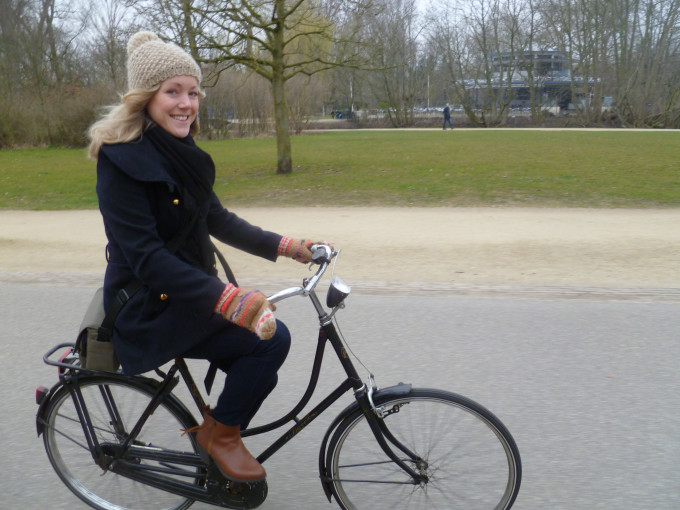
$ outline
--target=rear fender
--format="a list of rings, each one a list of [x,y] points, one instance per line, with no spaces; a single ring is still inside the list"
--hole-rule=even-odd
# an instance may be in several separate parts
[[[47,408],[54,394],[63,386],[63,382],[59,382],[54,385],[42,399],[39,405],[38,411],[36,417],[36,422],[37,432],[38,438],[44,432],[45,426],[45,416]]]

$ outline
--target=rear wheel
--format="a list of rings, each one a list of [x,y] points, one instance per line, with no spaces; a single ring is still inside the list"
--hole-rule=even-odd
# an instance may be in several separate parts
[[[189,507],[194,500],[160,490],[101,468],[96,463],[88,446],[76,405],[68,389],[63,387],[51,398],[45,415],[46,425],[44,433],[44,443],[50,462],[61,479],[72,492],[87,504],[99,510],[181,510]],[[80,378],[77,383],[98,441],[105,448],[114,448],[125,440],[153,396],[152,390],[143,383],[102,376]],[[182,435],[181,431],[195,424],[193,418],[184,410],[166,399],[152,414],[133,444],[150,452],[155,448],[176,452],[196,453],[197,449],[193,434]],[[125,460],[165,474],[189,483],[198,483],[200,468],[176,465],[163,461],[152,460],[142,455]]]
[[[329,444],[326,464],[331,476],[332,491],[339,505],[347,510],[391,509],[433,509],[498,510],[509,509],[515,501],[521,482],[521,463],[518,449],[508,430],[491,412],[465,397],[444,391],[414,388],[407,396],[377,396],[375,404],[384,413],[383,424],[395,438],[417,456],[411,458],[390,443],[391,447],[405,463],[418,473],[427,477],[427,482],[415,485],[411,477],[385,454],[377,442],[363,414],[359,409],[349,415],[339,424]]]

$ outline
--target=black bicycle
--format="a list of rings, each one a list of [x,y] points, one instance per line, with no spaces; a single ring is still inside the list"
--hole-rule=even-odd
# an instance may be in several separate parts
[[[347,392],[352,391],[355,399],[332,421],[321,443],[319,457],[320,482],[330,502],[332,496],[343,510],[401,509],[510,509],[518,495],[521,479],[521,461],[516,443],[503,423],[488,410],[468,398],[443,390],[413,388],[409,383],[378,389],[371,373],[363,382],[350,358],[335,316],[351,290],[338,276],[331,280],[324,307],[314,289],[337,253],[325,245],[314,247],[313,263],[319,266],[314,276],[269,298],[273,304],[296,295],[310,298],[321,324],[309,385],[297,405],[285,416],[268,424],[243,431],[244,438],[287,426],[287,430],[256,458],[262,464]],[[267,482],[238,483],[225,479],[190,434],[183,435],[178,431],[198,425],[193,415],[173,392],[182,376],[201,415],[205,403],[183,359],[178,358],[165,373],[157,369],[158,378],[82,369],[74,344],[61,343],[43,355],[45,363],[58,367],[59,381],[50,389],[38,388],[37,430],[42,435],[49,460],[62,481],[82,500],[95,509],[180,510],[198,501],[228,508],[257,508],[267,497]],[[348,376],[336,388],[301,418],[299,414],[311,400],[319,378],[325,345],[330,344]],[[52,358],[65,348],[67,353],[57,360]]]

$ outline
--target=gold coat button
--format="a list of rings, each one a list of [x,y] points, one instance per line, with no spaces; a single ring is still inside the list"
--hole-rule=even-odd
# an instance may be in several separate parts
[[[160,298],[163,302],[164,301],[168,299],[168,295],[164,293],[163,292],[160,296]]]
[[[180,202],[179,199],[175,199],[171,202],[176,206],[179,205]]]

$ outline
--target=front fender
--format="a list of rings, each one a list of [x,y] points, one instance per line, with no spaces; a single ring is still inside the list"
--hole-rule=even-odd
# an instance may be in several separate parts
[[[323,490],[330,503],[332,494],[331,485],[331,474],[326,463],[328,443],[331,436],[338,426],[345,418],[359,410],[359,401],[355,400],[338,414],[328,428],[324,436],[319,453],[319,472]],[[374,401],[383,400],[393,397],[401,397],[410,394],[412,387],[410,384],[400,383],[396,385],[377,390],[373,394]],[[361,398],[358,394],[356,398]]]

